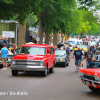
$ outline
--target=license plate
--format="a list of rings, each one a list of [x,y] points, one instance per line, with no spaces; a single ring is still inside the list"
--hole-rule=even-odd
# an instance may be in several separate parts
[[[86,85],[89,86],[90,86],[90,84],[87,80],[86,82]]]

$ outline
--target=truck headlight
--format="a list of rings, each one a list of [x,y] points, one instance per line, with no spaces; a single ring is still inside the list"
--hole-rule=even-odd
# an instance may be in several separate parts
[[[12,63],[13,65],[16,64],[16,61],[12,61],[11,65]]]
[[[84,75],[84,73],[80,72],[80,76],[83,77]]]
[[[96,81],[100,81],[100,78],[98,76],[94,76],[94,77]]]

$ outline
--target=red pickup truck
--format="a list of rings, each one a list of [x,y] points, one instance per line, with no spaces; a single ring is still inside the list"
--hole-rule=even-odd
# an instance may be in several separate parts
[[[79,77],[83,83],[89,87],[89,89],[93,91],[94,92],[99,92],[100,90],[100,68],[83,68],[85,69],[81,69],[80,72],[80,76]]]
[[[26,71],[24,72],[31,71],[39,71],[39,72],[41,71],[42,76],[46,76],[48,71],[51,73],[55,72],[54,71],[54,66],[56,63],[56,58],[53,46],[44,44],[25,44],[24,46],[23,44],[18,55],[13,58],[12,59],[11,64],[11,68],[10,66],[13,77],[14,76],[18,75],[18,72],[21,71]]]

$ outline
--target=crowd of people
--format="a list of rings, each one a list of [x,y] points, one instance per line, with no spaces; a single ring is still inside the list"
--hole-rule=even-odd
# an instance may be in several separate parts
[[[80,70],[80,66],[83,66],[83,60],[86,60],[86,68],[90,68],[94,67],[95,68],[100,67],[100,64],[99,64],[95,66],[93,56],[99,55],[98,56],[99,62],[100,60],[100,47],[99,42],[96,43],[98,44],[94,46],[90,46],[89,47],[88,42],[84,42],[83,46],[84,45],[87,45],[88,50],[87,54],[84,53],[83,48],[78,48],[80,47],[77,48],[71,45],[70,45],[66,47],[67,46],[63,46],[59,49],[64,50],[66,50],[66,53],[70,55],[73,55],[74,61],[75,59],[76,71],[79,71]],[[57,49],[57,45],[55,45],[54,47],[55,51]],[[91,66],[91,63],[93,65],[94,63],[94,66]]]

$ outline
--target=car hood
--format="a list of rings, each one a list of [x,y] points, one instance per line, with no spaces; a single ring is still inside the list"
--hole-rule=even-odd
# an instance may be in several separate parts
[[[100,77],[100,68],[85,68],[83,69],[82,69],[79,71],[85,74],[92,75],[94,76],[95,75]]]
[[[26,55],[22,54],[20,54],[16,56],[12,59],[15,60],[13,59],[17,59],[20,60],[18,59],[23,60],[45,60],[47,58],[46,55],[34,55],[24,54]]]

